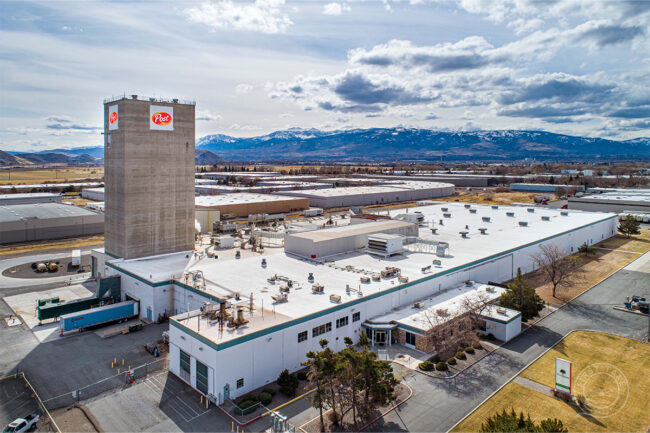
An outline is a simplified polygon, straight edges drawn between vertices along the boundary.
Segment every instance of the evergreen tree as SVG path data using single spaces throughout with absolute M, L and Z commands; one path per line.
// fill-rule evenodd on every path
M 628 239 L 632 235 L 640 234 L 640 222 L 636 220 L 636 218 L 632 215 L 626 215 L 621 221 L 618 227 L 618 231 L 625 235 Z
M 534 289 L 526 283 L 521 273 L 521 269 L 518 267 L 515 279 L 507 285 L 507 290 L 499 299 L 499 305 L 516 310 L 521 311 L 522 315 L 522 320 L 527 320 L 537 315 L 544 307 L 544 302 L 536 293 Z
M 513 408 L 509 414 L 504 408 L 502 413 L 497 413 L 487 419 L 485 423 L 481 424 L 480 433 L 524 432 L 551 432 L 566 433 L 568 431 L 560 420 L 547 418 L 538 425 L 531 420 L 530 415 L 524 416 L 523 412 L 517 415 Z

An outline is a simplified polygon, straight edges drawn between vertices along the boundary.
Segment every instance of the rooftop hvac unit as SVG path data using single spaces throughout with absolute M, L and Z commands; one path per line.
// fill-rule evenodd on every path
M 464 204 L 464 207 L 467 209 L 471 208 L 471 204 Z
M 567 216 L 570 214 L 566 211 L 562 211 L 559 213 L 563 216 Z
M 496 309 L 497 313 L 504 314 L 506 314 L 506 309 L 502 307 L 499 307 Z
M 485 222 L 489 222 L 491 221 L 491 217 L 485 216 L 483 218 L 482 216 L 482 221 Z
M 468 232 L 466 231 L 460 231 L 459 234 L 460 234 L 462 238 L 466 239 L 467 238 Z
M 403 251 L 403 239 L 400 235 L 380 234 L 368 236 L 366 242 L 366 250 L 368 253 L 386 256 L 397 254 Z
M 432 235 L 436 235 L 438 234 L 437 231 L 439 229 L 435 228 L 431 228 L 431 231 Z
M 365 276 L 361 276 L 363 277 L 360 277 L 360 282 L 363 283 L 370 283 L 370 277 Z
M 500 207 L 497 205 L 492 205 L 491 208 L 495 210 L 496 210 Z
M 433 265 L 436 266 L 441 266 L 441 261 L 437 259 L 434 259 L 432 262 Z
M 514 212 L 506 212 L 506 215 L 509 217 L 513 217 L 515 216 Z
M 451 218 L 451 213 L 443 213 L 443 217 L 446 218 Z
M 550 221 L 550 217 L 548 216 L 542 216 L 541 219 L 543 221 Z
M 479 231 L 482 235 L 486 235 L 487 234 L 486 231 L 487 233 L 487 228 L 480 228 L 478 229 Z
M 446 253 L 449 248 L 449 244 L 445 242 L 440 242 L 436 247 L 436 255 L 439 257 L 445 257 Z
M 535 209 L 533 208 L 527 208 L 527 212 L 532 213 L 536 212 L 535 211 Z
M 340 303 L 341 301 L 341 296 L 339 295 L 333 294 L 331 295 L 330 296 L 330 301 L 334 302 L 335 303 Z
M 408 278 L 407 276 L 399 275 L 398 277 L 398 281 L 402 283 L 404 283 L 408 282 Z
M 477 213 L 477 209 L 471 208 L 470 207 L 469 212 L 474 214 Z
M 312 286 L 312 292 L 315 293 L 324 293 L 324 286 L 320 284 L 315 284 L 313 285 Z
M 415 302 L 414 304 L 414 308 L 415 308 L 419 309 L 424 308 L 425 305 L 424 302 Z
M 528 222 L 526 221 L 519 221 L 519 226 L 526 227 L 528 226 Z
M 496 288 L 493 286 L 487 286 L 486 289 L 486 291 L 490 293 L 494 293 L 496 292 Z
M 446 207 L 441 207 L 441 211 L 444 212 L 448 212 L 448 208 Z
M 273 298 L 274 303 L 278 303 L 287 302 L 288 300 L 288 294 L 284 292 L 282 292 L 277 294 L 271 295 L 272 300 Z

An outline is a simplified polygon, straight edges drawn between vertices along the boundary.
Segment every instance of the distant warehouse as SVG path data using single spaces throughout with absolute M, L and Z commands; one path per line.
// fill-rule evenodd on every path
M 0 244 L 63 238 L 104 233 L 104 215 L 79 207 L 57 203 L 37 203 L 35 204 L 25 204 L 0 206 Z
M 377 204 L 384 204 L 405 201 L 413 201 L 428 198 L 444 197 L 454 194 L 454 188 L 452 184 L 433 182 L 404 182 L 403 184 L 386 186 L 363 186 L 326 189 L 316 189 L 284 192 L 282 194 L 308 198 L 311 206 L 324 208 L 357 206 Z
M 265 194 L 236 193 L 222 195 L 200 196 L 195 197 L 195 203 L 197 211 L 205 209 L 219 211 L 222 217 L 229 215 L 236 217 L 245 217 L 251 214 L 269 214 L 295 212 L 304 210 L 309 208 L 309 200 L 305 198 Z
M 559 188 L 563 188 L 567 191 L 573 190 L 582 192 L 586 188 L 582 185 L 574 185 L 552 184 L 519 183 L 513 183 L 509 185 L 511 191 L 534 192 L 548 192 L 553 193 Z
M 61 203 L 61 194 L 49 193 L 15 193 L 13 194 L 0 194 L 0 206 L 20 204 L 43 203 Z
M 104 198 L 105 190 L 102 186 L 97 188 L 86 188 L 82 189 L 81 196 L 83 198 L 96 201 L 104 201 Z

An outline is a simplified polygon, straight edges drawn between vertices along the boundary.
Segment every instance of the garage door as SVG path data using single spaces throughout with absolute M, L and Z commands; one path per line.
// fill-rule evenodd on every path
M 208 367 L 200 362 L 196 360 L 197 375 L 196 384 L 196 388 L 204 394 L 208 394 Z

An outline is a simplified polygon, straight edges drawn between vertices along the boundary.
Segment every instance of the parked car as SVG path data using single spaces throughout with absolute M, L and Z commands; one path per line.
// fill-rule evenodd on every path
M 34 425 L 39 421 L 40 417 L 38 414 L 31 414 L 24 418 L 18 418 L 9 424 L 4 428 L 3 433 L 22 433 L 31 430 Z

